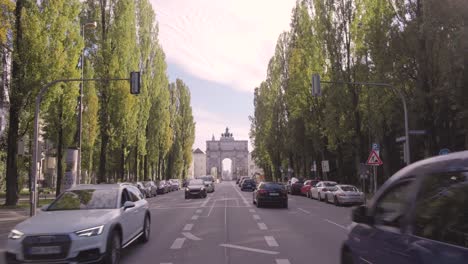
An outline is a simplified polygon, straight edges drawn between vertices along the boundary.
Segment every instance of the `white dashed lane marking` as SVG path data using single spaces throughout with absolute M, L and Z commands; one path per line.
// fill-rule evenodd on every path
M 307 214 L 311 214 L 312 213 L 308 211 L 301 208 L 299 208 L 297 209 Z
M 258 226 L 260 230 L 267 230 L 268 229 L 266 225 L 264 224 L 266 223 L 258 223 Z
M 178 249 L 182 248 L 183 245 L 186 239 L 187 238 L 179 238 L 175 239 L 175 240 L 170 248 L 171 249 Z
M 325 219 L 323 220 L 329 223 L 337 226 L 345 230 L 349 230 L 344 226 L 339 224 L 327 219 Z
M 265 238 L 264 236 L 265 240 L 269 247 L 277 247 L 279 246 L 277 242 L 273 236 L 265 236 Z
M 191 231 L 193 227 L 193 224 L 186 224 L 183 230 L 186 231 Z
M 248 251 L 254 252 L 267 254 L 274 255 L 279 254 L 279 252 L 273 251 L 263 250 L 261 249 L 251 248 L 240 246 L 229 244 L 220 244 L 220 246 L 224 247 L 231 248 Z
M 203 240 L 202 239 L 196 236 L 189 232 L 183 232 L 182 235 L 188 239 L 194 240 L 197 241 Z
M 191 219 L 193 220 L 197 220 L 199 216 L 198 215 L 194 215 L 194 217 L 193 215 Z
M 197 209 L 196 212 L 197 213 L 202 213 L 202 210 L 201 209 Z
M 253 215 L 253 218 L 256 220 L 260 220 L 260 216 L 258 215 Z
M 255 209 L 249 209 L 249 212 L 254 213 L 255 213 Z
M 289 260 L 287 259 L 276 259 L 276 264 L 291 264 Z

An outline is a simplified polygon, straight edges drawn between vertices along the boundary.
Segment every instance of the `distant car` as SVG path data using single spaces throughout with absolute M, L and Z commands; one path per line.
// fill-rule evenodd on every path
M 157 188 L 158 194 L 165 194 L 169 192 L 169 187 L 165 180 L 160 180 L 162 181 L 157 182 L 158 190 Z
M 64 192 L 49 205 L 42 208 L 42 212 L 16 225 L 8 237 L 5 257 L 7 264 L 20 263 L 99 263 L 114 264 L 119 263 L 122 250 L 138 238 L 145 243 L 150 238 L 151 218 L 147 200 L 141 199 L 140 191 L 134 186 L 127 184 L 101 184 L 97 185 L 78 185 Z
M 365 202 L 365 198 L 364 193 L 360 192 L 356 186 L 350 185 L 336 185 L 332 187 L 327 187 L 327 192 L 325 192 L 325 200 L 328 202 L 333 203 L 338 206 L 348 204 L 362 204 Z
M 468 257 L 468 213 L 467 209 L 468 199 L 468 150 L 447 155 L 434 157 L 414 163 L 400 170 L 383 184 L 368 204 L 355 208 L 352 213 L 353 222 L 348 228 L 348 237 L 341 249 L 341 264 L 360 263 L 439 264 L 444 263 L 457 264 L 467 263 Z
M 146 181 L 148 182 L 144 182 L 145 187 L 148 193 L 149 193 L 149 197 L 153 197 L 157 196 L 158 192 L 158 187 L 154 181 Z
M 148 192 L 148 191 L 143 182 L 136 182 L 135 184 L 135 188 L 136 186 L 144 196 L 146 199 L 146 197 L 150 197 L 149 193 Z
M 248 190 L 254 191 L 256 187 L 256 183 L 255 180 L 251 179 L 245 179 L 242 184 L 241 189 L 241 191 Z
M 164 183 L 168 190 L 168 192 L 172 192 L 174 189 L 173 185 L 172 184 L 169 180 L 165 180 Z
M 328 187 L 332 187 L 336 185 L 337 185 L 337 183 L 333 181 L 319 181 L 315 186 L 311 187 L 310 192 L 310 194 L 309 194 L 312 199 L 317 199 L 320 201 L 325 200 L 325 192 L 321 190 Z
M 209 193 L 211 193 L 215 191 L 214 180 L 213 182 L 214 178 L 211 176 L 202 176 L 197 179 L 200 179 L 204 181 L 205 188 L 206 186 L 206 191 Z
M 302 179 L 297 179 L 293 178 L 296 180 L 291 180 L 290 188 L 289 190 L 290 194 L 294 195 L 298 195 L 301 194 L 301 189 L 304 184 L 304 180 Z
M 259 208 L 265 205 L 276 205 L 280 206 L 284 208 L 288 208 L 288 197 L 287 192 L 284 185 L 279 183 L 271 182 L 261 182 L 258 186 L 253 193 L 253 203 Z
M 237 183 L 240 188 L 241 186 L 241 184 L 244 179 L 251 178 L 247 176 L 241 176 L 243 177 L 239 178 L 239 181 Z
M 178 191 L 180 188 L 180 183 L 178 179 L 170 179 L 169 182 L 171 185 L 172 191 Z
M 309 198 L 310 198 L 310 191 L 311 187 L 315 186 L 319 181 L 320 180 L 306 180 L 301 188 L 301 194 Z
M 188 185 L 185 189 L 185 199 L 188 199 L 193 197 L 206 198 L 207 196 L 207 192 L 205 188 L 204 181 L 200 179 L 194 179 L 189 181 Z

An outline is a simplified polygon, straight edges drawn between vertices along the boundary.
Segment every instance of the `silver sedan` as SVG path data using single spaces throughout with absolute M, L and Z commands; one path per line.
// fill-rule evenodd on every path
M 325 197 L 325 201 L 333 203 L 337 206 L 347 204 L 363 204 L 365 200 L 364 193 L 360 192 L 355 186 L 351 185 L 338 185 L 326 188 Z

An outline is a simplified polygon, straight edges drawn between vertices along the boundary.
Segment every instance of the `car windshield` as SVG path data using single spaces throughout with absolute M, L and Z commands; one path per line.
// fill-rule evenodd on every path
M 342 186 L 340 187 L 343 191 L 352 192 L 357 192 L 358 190 L 356 187 L 352 186 Z
M 75 190 L 67 191 L 62 194 L 54 201 L 51 204 L 47 209 L 47 211 L 70 210 L 77 210 L 100 209 L 112 209 L 116 208 L 117 204 L 117 199 L 118 191 L 113 189 L 109 190 L 99 189 L 88 189 L 86 190 Z
M 189 186 L 196 185 L 203 185 L 204 183 L 204 181 L 199 179 L 194 179 L 196 180 L 192 180 L 189 182 Z
M 324 185 L 327 187 L 331 187 L 337 185 L 337 183 L 333 182 L 324 182 Z
M 284 190 L 285 188 L 283 184 L 275 183 L 264 183 L 260 188 L 260 189 L 271 190 Z

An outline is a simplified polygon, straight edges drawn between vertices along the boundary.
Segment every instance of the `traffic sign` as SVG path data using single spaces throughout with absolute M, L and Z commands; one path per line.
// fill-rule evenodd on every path
M 371 151 L 370 155 L 366 163 L 368 165 L 375 166 L 379 166 L 383 164 L 383 163 L 379 156 L 375 151 Z
M 322 171 L 324 172 L 328 172 L 330 171 L 329 164 L 328 160 L 323 160 L 322 163 Z
M 373 143 L 372 146 L 372 150 L 376 152 L 378 156 L 379 154 L 380 156 L 380 148 L 379 144 L 375 143 Z
M 439 155 L 447 155 L 451 152 L 450 151 L 448 148 L 444 148 L 439 151 Z

